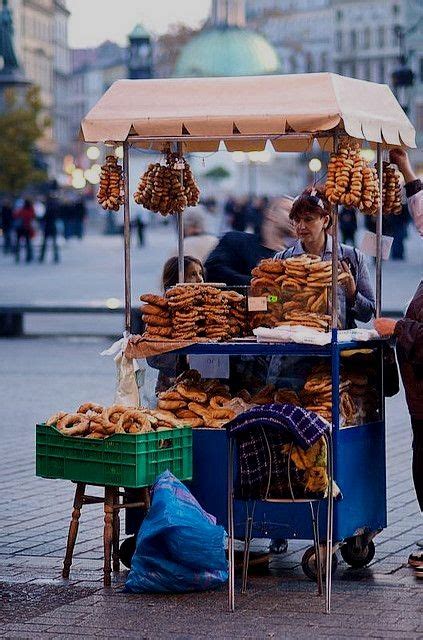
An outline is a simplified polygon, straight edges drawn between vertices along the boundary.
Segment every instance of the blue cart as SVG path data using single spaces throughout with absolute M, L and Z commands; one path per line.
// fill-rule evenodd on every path
M 373 537 L 387 525 L 386 494 L 385 433 L 383 391 L 380 387 L 379 420 L 342 429 L 339 420 L 339 374 L 341 353 L 354 349 L 375 350 L 381 363 L 383 345 L 381 341 L 340 343 L 334 341 L 325 347 L 289 344 L 262 344 L 252 343 L 234 344 L 194 345 L 184 352 L 208 355 L 267 355 L 302 356 L 306 358 L 319 357 L 330 359 L 332 367 L 334 475 L 343 495 L 342 499 L 335 501 L 333 538 L 335 551 L 340 545 L 343 559 L 353 567 L 362 567 L 369 563 L 374 555 Z M 193 433 L 193 478 L 190 488 L 202 506 L 209 512 L 216 516 L 219 523 L 227 528 L 227 438 L 225 430 L 195 429 Z M 255 537 L 313 540 L 308 504 L 276 505 L 258 502 L 255 511 Z M 235 508 L 235 537 L 243 538 L 245 531 L 245 503 L 237 502 Z M 304 553 L 303 568 L 308 577 L 314 577 L 314 546 Z M 325 532 L 321 530 L 321 540 Z

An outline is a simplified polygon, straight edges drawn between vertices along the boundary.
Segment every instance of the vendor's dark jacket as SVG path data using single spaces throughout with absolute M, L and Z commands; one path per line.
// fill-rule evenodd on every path
M 251 271 L 257 264 L 260 260 L 273 257 L 276 252 L 262 245 L 259 238 L 254 234 L 236 231 L 232 231 L 225 234 L 206 260 L 205 267 L 207 274 L 207 280 L 210 282 L 224 282 L 228 285 L 249 285 L 251 278 Z
M 398 361 L 406 395 L 407 404 L 411 417 L 417 420 L 423 420 L 423 282 L 422 280 L 406 312 L 405 317 L 397 322 L 395 329 L 395 334 L 397 338 L 397 353 Z

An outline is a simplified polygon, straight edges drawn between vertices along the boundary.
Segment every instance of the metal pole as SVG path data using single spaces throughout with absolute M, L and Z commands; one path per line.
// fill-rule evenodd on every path
M 184 230 L 183 213 L 177 213 L 178 246 L 178 280 L 181 284 L 185 281 L 184 268 Z M 178 155 L 182 158 L 183 151 L 182 142 L 178 142 L 176 146 Z M 181 168 L 180 177 L 180 181 L 183 186 L 183 171 Z
M 332 205 L 332 237 L 333 241 L 332 262 L 332 336 L 332 340 L 337 340 L 338 314 L 338 234 L 338 205 Z M 337 152 L 337 137 L 334 133 L 333 140 L 334 152 Z
M 376 223 L 376 304 L 376 317 L 380 317 L 381 313 L 382 297 L 382 224 L 383 204 L 382 200 L 383 184 L 383 174 L 382 151 L 381 143 L 377 143 L 377 170 L 379 182 L 379 205 Z
M 129 144 L 126 140 L 123 144 L 123 169 L 124 191 L 124 261 L 125 283 L 125 331 L 129 333 L 131 332 L 131 276 L 130 253 L 130 215 L 129 192 Z

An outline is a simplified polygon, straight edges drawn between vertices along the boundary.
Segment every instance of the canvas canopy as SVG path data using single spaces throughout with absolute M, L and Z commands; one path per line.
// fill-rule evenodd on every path
M 87 142 L 125 141 L 131 135 L 150 137 L 156 141 L 137 141 L 140 146 L 159 148 L 164 139 L 183 136 L 184 149 L 188 151 L 216 150 L 222 139 L 229 150 L 262 150 L 269 138 L 277 151 L 299 151 L 309 149 L 314 135 L 319 135 L 323 148 L 334 127 L 339 127 L 352 137 L 392 145 L 415 147 L 415 130 L 388 86 L 327 73 L 242 77 L 120 80 L 112 85 L 82 121 L 82 137 Z

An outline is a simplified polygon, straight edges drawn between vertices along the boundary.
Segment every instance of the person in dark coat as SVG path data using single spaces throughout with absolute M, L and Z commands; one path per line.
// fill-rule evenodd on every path
M 260 235 L 237 231 L 230 231 L 223 236 L 216 247 L 207 258 L 205 268 L 210 282 L 224 282 L 228 285 L 249 285 L 251 280 L 251 271 L 260 260 L 273 257 L 277 251 L 287 246 L 287 239 L 292 238 L 293 232 L 288 216 L 292 201 L 289 197 L 279 198 L 277 207 L 269 206 L 263 214 L 263 222 Z
M 43 238 L 40 251 L 39 260 L 40 264 L 44 261 L 47 245 L 47 241 L 50 240 L 52 245 L 53 251 L 54 262 L 58 263 L 60 259 L 59 253 L 59 249 L 57 241 L 57 219 L 59 215 L 59 206 L 56 198 L 50 197 L 47 199 L 45 213 L 42 220 Z
M 413 434 L 413 456 L 412 465 L 413 479 L 418 502 L 423 513 L 423 279 L 408 307 L 404 318 L 398 321 L 387 318 L 379 318 L 374 321 L 375 328 L 382 337 L 396 336 L 397 344 L 397 356 L 402 379 L 404 386 Z M 423 551 L 421 550 L 409 556 L 409 563 L 414 569 L 417 577 L 423 577 Z
M 3 252 L 6 254 L 12 252 L 12 242 L 13 220 L 13 209 L 10 200 L 5 200 L 2 205 L 0 213 L 1 228 L 3 236 Z
M 339 216 L 339 223 L 343 244 L 349 244 L 355 247 L 355 235 L 357 231 L 357 217 L 355 208 L 343 206 L 340 211 Z

